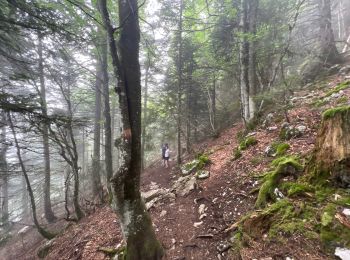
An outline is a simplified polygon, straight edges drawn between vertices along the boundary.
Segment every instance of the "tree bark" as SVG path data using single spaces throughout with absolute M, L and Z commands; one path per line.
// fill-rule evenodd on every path
M 101 110 L 102 102 L 101 104 L 102 78 L 102 70 L 100 60 L 97 63 L 97 72 L 95 86 L 95 107 L 94 130 L 94 144 L 92 162 L 92 176 L 91 174 L 92 193 L 93 199 L 98 203 L 102 203 L 102 189 L 100 173 L 100 161 L 101 157 L 100 153 L 101 141 Z
M 141 148 L 141 154 L 142 166 L 142 170 L 146 169 L 145 168 L 145 148 L 146 138 L 147 118 L 147 112 L 148 92 L 148 81 L 149 77 L 150 61 L 149 52 L 148 54 L 146 64 L 145 80 L 144 87 L 144 97 L 142 114 L 143 114 L 142 134 L 141 135 L 142 139 Z
M 14 126 L 12 120 L 10 112 L 8 112 L 8 120 L 10 128 L 11 129 L 14 140 L 16 150 L 19 163 L 24 177 L 26 182 L 27 189 L 30 199 L 32 211 L 32 215 L 34 224 L 38 231 L 44 238 L 51 239 L 55 237 L 56 235 L 48 231 L 41 226 L 38 221 L 37 216 L 36 209 L 36 205 L 33 190 L 32 190 L 28 175 L 22 159 L 21 152 L 17 138 L 17 137 Z
M 180 0 L 180 10 L 179 14 L 178 33 L 178 47 L 179 45 L 178 54 L 178 79 L 177 100 L 177 114 L 178 112 L 177 119 L 177 164 L 180 165 L 182 161 L 182 156 L 181 135 L 181 127 L 182 95 L 182 58 L 183 44 L 182 40 L 183 20 L 183 0 Z
M 125 259 L 140 260 L 138 259 L 148 260 L 161 259 L 163 252 L 162 248 L 155 235 L 150 217 L 141 198 L 140 190 L 141 158 L 141 93 L 139 57 L 139 48 L 140 34 L 138 20 L 138 8 L 136 0 L 123 1 L 119 1 L 119 20 L 121 27 L 118 52 L 113 35 L 114 29 L 112 28 L 106 4 L 106 0 L 100 0 L 99 3 L 104 24 L 107 31 L 109 42 L 109 47 L 115 75 L 118 79 L 118 84 L 116 91 L 118 94 L 123 126 L 123 132 L 121 138 L 116 141 L 122 149 L 123 162 L 119 170 L 113 176 L 112 181 L 114 204 L 117 213 L 122 227 L 123 235 L 127 245 Z M 120 61 L 117 54 L 120 53 Z
M 51 194 L 50 188 L 51 176 L 50 159 L 49 138 L 48 125 L 44 122 L 42 125 L 43 142 L 44 154 L 44 160 L 45 164 L 44 173 L 45 173 L 43 189 L 44 201 L 44 212 L 46 220 L 50 223 L 54 222 L 56 219 L 52 209 L 50 196 Z M 45 84 L 43 64 L 43 49 L 42 40 L 43 36 L 39 31 L 38 36 L 38 44 L 39 64 L 40 86 L 41 110 L 44 117 L 47 117 L 46 89 Z
M 249 94 L 249 43 L 247 37 L 249 31 L 248 18 L 248 5 L 247 0 L 241 0 L 241 12 L 240 25 L 243 36 L 241 40 L 240 47 L 240 83 L 241 99 L 242 113 L 242 117 L 245 123 L 249 122 L 251 118 L 249 108 L 250 110 L 249 99 L 250 101 Z
M 256 54 L 257 46 L 255 37 L 257 28 L 257 20 L 258 4 L 259 4 L 258 0 L 249 0 L 249 32 L 253 37 L 252 41 L 250 41 L 249 46 L 249 62 L 248 67 L 249 89 L 249 118 L 251 119 L 255 117 L 256 111 L 256 105 L 253 97 L 257 94 L 258 90 L 257 86 L 258 84 L 256 71 L 257 59 Z
M 320 51 L 319 56 L 322 62 L 329 64 L 334 64 L 340 61 L 340 56 L 335 44 L 334 35 L 332 27 L 332 22 L 331 5 L 330 0 L 318 0 L 318 5 L 320 17 L 319 20 L 319 39 Z
M 111 196 L 112 194 L 111 186 L 109 184 L 111 179 L 113 175 L 113 168 L 112 145 L 112 136 L 111 123 L 110 98 L 109 87 L 108 64 L 107 54 L 108 46 L 108 39 L 106 34 L 104 31 L 103 36 L 103 41 L 101 53 L 101 66 L 103 78 L 102 81 L 103 88 L 104 112 L 104 118 L 105 120 L 104 125 L 105 143 L 104 147 L 105 153 L 105 161 L 107 185 L 108 191 Z
M 5 228 L 5 230 L 9 223 L 9 207 L 8 186 L 8 171 L 7 164 L 6 155 L 8 148 L 7 144 L 6 143 L 6 114 L 2 110 L 1 115 L 1 123 L 0 144 L 1 145 L 0 152 L 0 169 L 1 185 L 0 187 L 2 192 L 1 193 L 1 223 Z

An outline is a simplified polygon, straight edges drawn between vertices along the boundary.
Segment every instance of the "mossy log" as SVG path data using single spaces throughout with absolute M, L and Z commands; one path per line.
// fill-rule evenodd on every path
M 321 126 L 321 128 L 316 141 L 315 154 L 308 168 L 309 172 L 313 172 L 313 177 L 317 183 L 318 179 L 324 177 L 331 180 L 337 186 L 345 188 L 350 187 L 350 106 L 344 106 L 327 110 L 323 114 L 323 120 Z

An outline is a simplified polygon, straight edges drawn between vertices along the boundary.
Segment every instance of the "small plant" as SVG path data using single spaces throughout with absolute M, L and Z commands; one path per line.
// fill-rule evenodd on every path
M 241 150 L 237 147 L 234 151 L 233 155 L 233 159 L 235 160 L 239 159 L 242 155 Z
M 340 97 L 339 99 L 337 99 L 336 103 L 339 104 L 343 104 L 348 102 L 348 98 L 345 96 Z
M 254 145 L 257 144 L 257 141 L 255 137 L 251 136 L 250 136 L 246 138 L 239 144 L 239 149 L 241 150 L 245 150 L 249 147 Z

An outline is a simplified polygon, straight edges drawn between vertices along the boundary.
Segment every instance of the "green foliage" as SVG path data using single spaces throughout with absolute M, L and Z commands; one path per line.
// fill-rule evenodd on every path
M 271 144 L 271 146 L 275 152 L 275 156 L 281 156 L 285 154 L 286 152 L 290 147 L 291 146 L 287 143 L 286 143 L 275 142 Z
M 248 137 L 244 139 L 244 140 L 240 142 L 239 147 L 240 150 L 245 150 L 251 146 L 255 145 L 258 142 L 255 137 L 251 136 Z
M 281 189 L 287 192 L 288 196 L 290 197 L 303 194 L 306 192 L 314 192 L 315 190 L 315 188 L 311 185 L 307 183 L 302 183 L 286 182 L 281 185 Z
M 325 120 L 332 118 L 337 114 L 341 114 L 346 115 L 349 113 L 350 113 L 350 106 L 348 105 L 346 106 L 342 106 L 334 108 L 329 109 L 324 112 L 323 111 L 322 118 Z
M 347 88 L 350 87 L 350 81 L 347 81 L 343 82 L 339 84 L 334 88 L 326 93 L 325 96 L 326 97 L 330 96 L 335 93 L 339 93 L 338 92 Z
M 324 99 L 318 99 L 312 103 L 313 106 L 317 108 L 321 107 L 327 104 L 329 101 L 328 101 Z
M 210 163 L 210 160 L 207 154 L 199 154 L 196 156 L 197 158 L 183 165 L 181 168 L 182 173 L 185 175 L 189 174 L 197 170 L 199 170 L 203 169 L 206 165 Z
M 198 168 L 199 170 L 204 168 L 206 165 L 210 163 L 210 160 L 207 154 L 202 154 L 200 155 L 199 155 L 197 160 L 198 160 L 197 170 Z

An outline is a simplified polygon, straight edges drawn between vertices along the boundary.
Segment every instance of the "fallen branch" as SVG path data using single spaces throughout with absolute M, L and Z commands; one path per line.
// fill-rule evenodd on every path
M 336 219 L 342 224 L 348 228 L 350 228 L 350 222 L 347 218 L 346 215 L 345 215 L 342 213 L 337 213 L 335 216 Z

